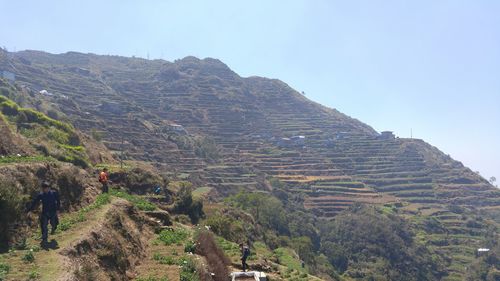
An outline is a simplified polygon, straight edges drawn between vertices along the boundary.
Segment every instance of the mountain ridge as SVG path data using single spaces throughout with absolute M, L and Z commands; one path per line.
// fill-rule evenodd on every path
M 375 205 L 405 217 L 423 233 L 422 242 L 451 257 L 448 280 L 457 280 L 474 260 L 474 248 L 482 247 L 492 234 L 487 226 L 500 210 L 500 191 L 459 162 L 422 140 L 401 138 L 380 134 L 367 124 L 310 100 L 280 80 L 257 77 L 242 78 L 219 60 L 189 57 L 171 62 L 133 58 L 66 53 L 61 55 L 34 52 L 2 53 L 0 59 L 0 69 L 15 72 L 18 85 L 31 89 L 32 95 L 64 113 L 63 117 L 88 134 L 95 132 L 101 134 L 103 143 L 119 157 L 124 154 L 125 159 L 150 163 L 173 178 L 183 178 L 210 189 L 210 197 L 215 200 L 244 191 L 277 194 L 282 191 L 319 219 L 335 220 L 336 215 L 350 210 L 360 204 Z M 181 125 L 187 133 L 176 133 L 173 124 Z M 43 89 L 53 95 L 37 94 Z M 435 226 L 436 219 L 441 228 Z

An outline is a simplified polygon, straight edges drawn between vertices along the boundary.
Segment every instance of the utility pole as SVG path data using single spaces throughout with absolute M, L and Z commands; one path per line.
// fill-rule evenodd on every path
M 121 138 L 120 153 L 120 166 L 122 170 L 123 168 L 123 143 L 124 145 L 123 134 Z
M 412 135 L 412 127 L 410 130 L 410 138 L 412 139 L 413 138 Z

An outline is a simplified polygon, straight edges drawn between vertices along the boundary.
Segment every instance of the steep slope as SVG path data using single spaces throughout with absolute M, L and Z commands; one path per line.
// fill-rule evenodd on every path
M 241 189 L 270 191 L 283 184 L 286 191 L 303 199 L 303 205 L 318 217 L 329 219 L 356 203 L 383 205 L 392 208 L 422 228 L 421 241 L 434 247 L 449 257 L 449 280 L 459 280 L 474 257 L 475 250 L 486 244 L 490 236 L 498 237 L 498 225 L 491 232 L 490 221 L 478 224 L 470 223 L 480 214 L 491 214 L 500 210 L 500 191 L 470 170 L 422 140 L 383 137 L 367 125 L 336 111 L 310 101 L 281 81 L 257 77 L 241 78 L 219 60 L 189 57 L 173 62 L 76 53 L 72 52 L 58 55 L 34 51 L 11 53 L 1 51 L 0 56 L 0 69 L 15 73 L 18 84 L 28 88 L 38 100 L 51 104 L 66 115 L 76 127 L 89 134 L 101 134 L 106 147 L 118 153 L 123 150 L 126 158 L 150 162 L 173 176 L 182 176 L 210 187 L 218 194 L 234 194 Z M 444 230 L 426 229 L 427 219 L 435 219 Z M 188 131 L 188 136 L 176 133 L 173 124 L 180 124 Z M 37 94 L 44 89 L 50 94 Z M 304 138 L 286 139 L 296 135 Z

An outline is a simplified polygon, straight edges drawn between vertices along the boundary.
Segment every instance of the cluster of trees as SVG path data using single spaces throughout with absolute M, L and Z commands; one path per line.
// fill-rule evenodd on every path
M 365 280 L 437 280 L 444 274 L 444 261 L 440 256 L 415 241 L 411 225 L 402 218 L 373 207 L 358 205 L 328 221 L 319 220 L 305 211 L 300 203 L 300 196 L 294 197 L 276 188 L 272 195 L 267 193 L 240 193 L 226 199 L 231 206 L 242 210 L 251 215 L 258 227 L 251 233 L 239 224 L 243 221 L 226 216 L 211 217 L 206 222 L 214 232 L 236 242 L 242 241 L 240 235 L 255 235 L 254 239 L 261 239 L 272 249 L 280 247 L 292 247 L 314 273 L 326 273 L 333 277 L 340 273 L 353 278 Z
M 205 217 L 203 209 L 203 202 L 198 199 L 194 199 L 192 193 L 192 184 L 187 182 L 183 182 L 180 187 L 179 191 L 177 192 L 175 202 L 174 200 L 173 212 L 180 214 L 184 214 L 188 216 L 193 224 L 197 224 L 200 219 Z
M 332 265 L 340 272 L 357 279 L 386 280 L 436 280 L 444 274 L 444 262 L 439 255 L 433 253 L 426 247 L 415 242 L 415 236 L 409 223 L 399 216 L 392 214 L 388 214 L 372 206 L 357 205 L 352 207 L 349 211 L 337 215 L 332 221 L 321 224 L 321 251 L 325 254 Z

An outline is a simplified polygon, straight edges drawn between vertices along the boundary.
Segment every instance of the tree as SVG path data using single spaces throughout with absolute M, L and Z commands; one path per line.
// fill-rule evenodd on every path
M 492 176 L 491 178 L 490 176 L 489 182 L 493 185 L 494 185 L 496 181 L 496 177 Z

